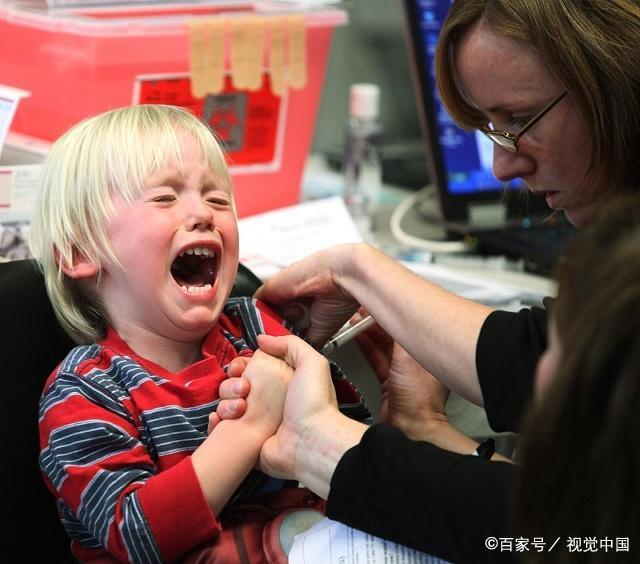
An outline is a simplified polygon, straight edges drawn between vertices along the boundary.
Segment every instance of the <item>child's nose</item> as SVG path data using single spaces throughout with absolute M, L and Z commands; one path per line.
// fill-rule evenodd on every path
M 186 227 L 188 231 L 199 230 L 213 230 L 215 225 L 213 210 L 205 202 L 199 201 L 189 206 L 186 216 Z

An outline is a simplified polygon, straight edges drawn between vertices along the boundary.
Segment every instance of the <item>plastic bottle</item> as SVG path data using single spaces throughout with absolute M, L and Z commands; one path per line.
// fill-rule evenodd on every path
M 379 105 L 380 91 L 378 86 L 374 84 L 361 83 L 350 86 L 350 116 L 347 122 L 343 170 L 345 186 L 344 197 L 347 207 L 356 225 L 365 239 L 370 237 L 373 225 L 373 218 L 379 202 L 382 180 L 382 172 L 379 151 L 379 144 L 383 126 L 379 123 Z

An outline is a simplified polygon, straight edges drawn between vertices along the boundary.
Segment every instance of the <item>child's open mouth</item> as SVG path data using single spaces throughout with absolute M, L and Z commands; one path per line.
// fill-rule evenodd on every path
M 205 293 L 211 290 L 216 278 L 216 255 L 214 249 L 203 247 L 193 247 L 185 250 L 175 259 L 171 267 L 171 273 L 173 277 L 180 286 L 188 292 L 194 294 Z

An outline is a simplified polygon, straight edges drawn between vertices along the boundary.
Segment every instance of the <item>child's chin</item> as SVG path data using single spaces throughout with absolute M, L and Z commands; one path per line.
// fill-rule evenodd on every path
M 190 316 L 186 319 L 181 320 L 179 326 L 184 332 L 197 338 L 206 336 L 215 326 L 220 315 L 209 315 L 207 316 Z

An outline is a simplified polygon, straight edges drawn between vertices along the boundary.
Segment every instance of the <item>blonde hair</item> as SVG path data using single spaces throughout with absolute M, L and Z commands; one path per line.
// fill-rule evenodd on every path
M 466 129 L 476 129 L 486 124 L 486 118 L 466 97 L 456 71 L 454 59 L 456 41 L 476 23 L 481 21 L 497 32 L 524 45 L 537 54 L 566 89 L 584 116 L 589 127 L 592 149 L 590 168 L 586 183 L 588 189 L 606 191 L 605 187 L 610 181 L 610 193 L 640 189 L 640 71 L 640 4 L 635 0 L 467 0 L 454 0 L 440 35 L 436 55 L 436 79 L 444 105 L 455 120 Z
M 190 136 L 199 144 L 204 158 L 221 181 L 232 186 L 223 151 L 211 130 L 191 113 L 178 107 L 159 105 L 140 105 L 117 109 L 85 120 L 74 126 L 54 143 L 44 163 L 40 192 L 33 216 L 30 239 L 31 250 L 42 268 L 48 293 L 56 315 L 65 329 L 77 343 L 94 342 L 103 336 L 106 328 L 100 304 L 88 285 L 65 275 L 60 266 L 74 264 L 74 256 L 82 256 L 98 266 L 105 260 L 119 264 L 106 233 L 106 220 L 113 213 L 112 196 L 115 192 L 132 202 L 144 189 L 146 180 L 169 160 L 182 166 L 183 158 L 178 130 Z

